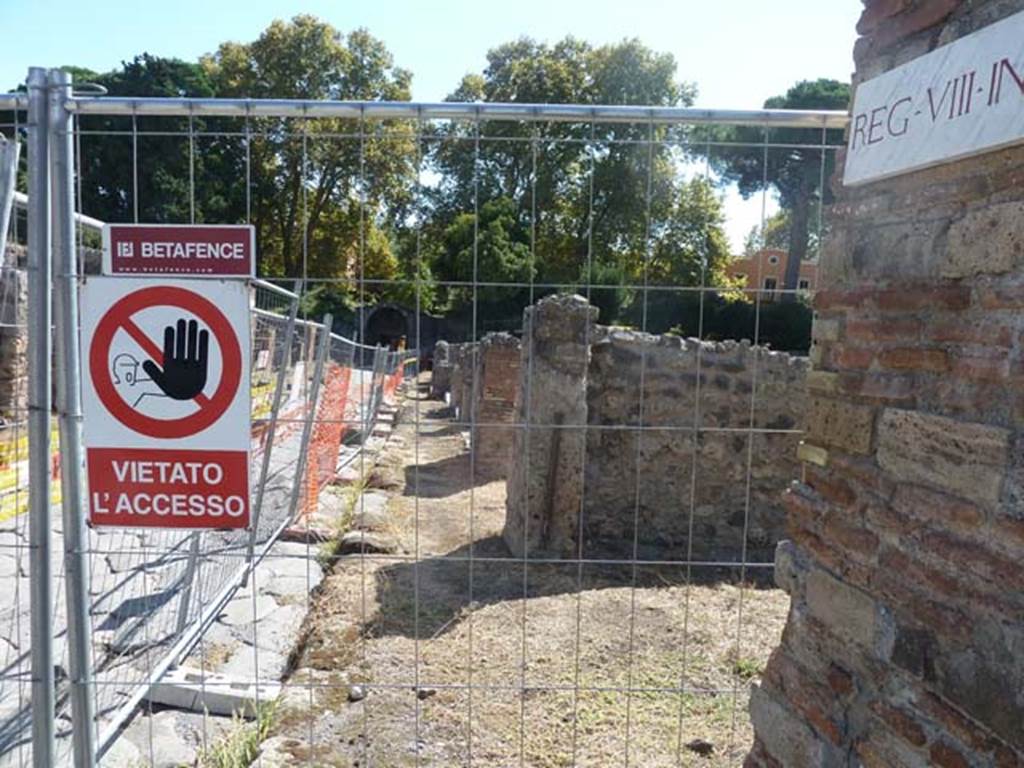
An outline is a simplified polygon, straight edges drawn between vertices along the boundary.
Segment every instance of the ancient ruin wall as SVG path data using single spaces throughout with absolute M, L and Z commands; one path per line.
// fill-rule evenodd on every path
M 475 468 L 482 476 L 506 476 L 509 467 L 514 431 L 515 403 L 519 387 L 520 341 L 509 333 L 490 333 L 480 340 L 478 354 L 478 381 L 475 392 L 474 418 L 471 442 L 475 455 Z
M 787 627 L 750 704 L 756 739 L 748 766 L 1023 766 L 1024 758 L 1024 411 L 1020 360 L 1024 320 L 1024 150 L 1019 146 L 852 189 L 834 185 L 839 193 L 822 259 L 823 288 L 816 298 L 808 441 L 818 447 L 816 462 L 787 500 L 790 544 L 779 547 L 775 577 L 792 595 Z M 855 51 L 858 83 L 1024 8 L 1022 0 L 866 0 Z
M 478 357 L 475 343 L 463 343 L 449 345 L 449 363 L 450 369 L 448 387 L 449 403 L 456 418 L 462 423 L 469 424 L 472 419 L 471 407 Z
M 447 395 L 457 421 L 469 431 L 475 470 L 481 477 L 504 477 L 508 470 L 513 439 L 516 397 L 519 390 L 520 341 L 508 333 L 489 333 L 478 342 L 456 344 L 440 341 L 436 345 L 431 389 L 433 397 L 442 398 Z
M 434 349 L 431 368 L 431 396 L 440 399 L 449 391 L 451 382 L 452 362 L 452 355 L 449 342 L 442 340 L 436 343 Z
M 770 561 L 783 529 L 783 490 L 800 474 L 796 456 L 806 399 L 807 360 L 738 342 L 708 343 L 594 325 L 592 308 L 580 296 L 547 298 L 528 310 L 520 386 L 530 383 L 529 399 L 520 394 L 517 420 L 531 425 L 512 452 L 504 539 L 513 551 L 539 556 L 632 558 L 634 551 L 642 559 L 687 558 Z
M 514 420 L 524 428 L 515 431 L 507 487 L 506 516 L 503 537 L 513 553 L 524 557 L 565 556 L 574 554 L 583 489 L 583 467 L 586 444 L 586 376 L 590 361 L 590 344 L 598 311 L 581 296 L 556 295 L 543 298 L 524 312 L 523 350 Z
M 587 384 L 588 424 L 584 505 L 584 552 L 587 557 L 632 556 L 636 528 L 637 555 L 643 559 L 684 559 L 689 555 L 700 559 L 772 561 L 775 543 L 781 538 L 784 516 L 781 496 L 791 481 L 799 477 L 797 451 L 806 403 L 807 360 L 738 342 L 715 343 L 611 329 L 592 345 Z

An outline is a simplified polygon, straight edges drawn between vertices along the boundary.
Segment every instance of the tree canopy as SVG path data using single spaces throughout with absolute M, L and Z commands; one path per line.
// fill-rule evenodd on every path
M 771 244 L 791 250 L 791 267 L 817 248 L 811 221 L 831 199 L 820 178 L 831 175 L 834 152 L 821 153 L 821 131 L 744 128 L 715 129 L 704 144 L 682 125 L 541 121 L 437 121 L 203 116 L 190 117 L 81 117 L 81 205 L 85 213 L 104 220 L 252 222 L 256 227 L 261 275 L 285 278 L 308 277 L 311 307 L 343 315 L 358 302 L 384 299 L 460 317 L 480 316 L 515 328 L 523 306 L 547 292 L 568 288 L 591 294 L 604 322 L 649 320 L 654 328 L 690 327 L 692 286 L 728 286 L 724 271 L 730 257 L 720 185 L 734 183 L 745 197 L 768 187 L 776 192 L 782 210 L 748 237 L 747 250 Z M 272 22 L 254 41 L 226 43 L 194 62 L 142 54 L 105 74 L 68 66 L 76 81 L 98 82 L 114 95 L 403 101 L 410 99 L 412 73 L 397 65 L 386 44 L 363 29 L 342 32 L 314 16 Z M 522 37 L 489 50 L 484 68 L 461 77 L 446 98 L 453 101 L 691 106 L 697 86 L 678 79 L 675 59 L 631 39 L 599 46 L 571 37 L 549 43 Z M 832 80 L 807 80 L 765 103 L 766 108 L 846 108 L 850 87 Z M 702 157 L 720 181 L 694 170 Z
M 832 199 L 828 181 L 834 169 L 835 152 L 812 146 L 824 144 L 834 146 L 842 141 L 842 131 L 813 129 L 790 128 L 765 130 L 757 127 L 739 126 L 722 130 L 710 155 L 711 164 L 727 181 L 735 182 L 744 198 L 769 187 L 774 190 L 788 219 L 789 229 L 787 240 L 790 254 L 783 287 L 788 290 L 796 289 L 801 262 L 807 257 L 811 230 L 811 211 L 814 206 L 831 204 Z M 764 102 L 765 109 L 815 109 L 846 110 L 850 97 L 850 85 L 832 79 L 818 79 L 798 82 L 783 95 L 770 98 Z
M 375 279 L 394 279 L 397 269 L 387 238 L 378 228 L 382 221 L 407 205 L 413 184 L 415 141 L 408 130 L 378 125 L 371 140 L 343 138 L 354 133 L 350 122 L 322 119 L 295 122 L 268 117 L 251 120 L 248 128 L 255 136 L 249 151 L 252 186 L 252 222 L 256 227 L 265 272 L 272 274 L 333 278 L 353 273 L 369 277 L 359 259 L 368 244 L 375 253 L 364 253 Z M 229 42 L 201 60 L 201 67 L 219 96 L 229 97 L 399 101 L 410 99 L 411 73 L 396 66 L 386 46 L 363 29 L 345 35 L 314 16 L 301 15 L 288 22 L 274 21 L 256 41 L 246 44 Z M 245 175 L 245 155 L 236 151 L 237 173 Z

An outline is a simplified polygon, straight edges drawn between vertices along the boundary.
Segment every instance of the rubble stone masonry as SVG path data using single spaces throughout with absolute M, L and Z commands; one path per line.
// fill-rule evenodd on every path
M 739 342 L 701 342 L 670 335 L 658 336 L 615 328 L 601 330 L 592 347 L 587 381 L 588 421 L 582 538 L 585 557 L 632 557 L 636 530 L 636 554 L 642 559 L 685 559 L 770 561 L 784 526 L 783 492 L 799 473 L 797 450 L 804 419 L 808 360 Z
M 833 181 L 839 198 L 824 251 L 816 312 L 808 435 L 818 460 L 788 495 L 787 541 L 776 553 L 776 580 L 792 597 L 787 627 L 750 702 L 756 738 L 746 765 L 757 766 L 1024 767 L 1024 275 L 1024 147 L 1018 146 L 855 188 Z M 1024 8 L 1024 0 L 866 0 L 855 51 L 856 84 Z
M 807 399 L 807 360 L 741 342 L 706 342 L 595 325 L 593 308 L 580 296 L 549 296 L 527 311 L 516 423 L 529 425 L 511 452 L 504 539 L 513 552 L 534 557 L 638 558 L 770 561 L 784 528 L 783 492 L 800 472 L 797 453 Z

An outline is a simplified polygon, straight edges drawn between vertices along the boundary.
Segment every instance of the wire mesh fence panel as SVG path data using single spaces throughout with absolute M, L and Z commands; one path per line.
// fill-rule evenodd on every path
M 31 669 L 27 640 L 30 634 L 30 595 L 27 582 L 30 543 L 26 513 L 28 505 L 28 449 L 27 412 L 28 374 L 26 360 L 27 345 L 28 281 L 25 269 L 27 232 L 24 210 L 12 200 L 7 217 L 0 215 L 7 229 L 0 234 L 0 242 L 7 244 L 0 269 L 0 392 L 0 555 L 4 599 L 0 603 L 0 633 L 5 639 L 0 657 L 0 719 L 27 729 L 28 723 L 23 714 L 30 701 Z M 24 143 L 27 114 L 20 109 L 0 114 L 0 134 L 11 148 L 15 143 L 21 144 L 19 173 L 26 162 Z M 13 738 L 8 728 L 0 726 L 0 750 L 14 763 L 30 760 L 31 748 L 26 738 Z
M 172 721 L 199 759 L 209 761 L 234 738 L 251 740 L 250 758 L 297 765 L 739 765 L 751 736 L 745 700 L 779 634 L 789 601 L 769 583 L 773 547 L 782 535 L 781 493 L 801 469 L 796 454 L 805 409 L 810 312 L 837 144 L 836 116 L 710 115 L 577 106 L 487 112 L 487 105 L 373 107 L 332 103 L 195 102 L 74 98 L 77 196 L 81 213 L 106 221 L 254 223 L 260 256 L 251 299 L 251 426 L 254 511 L 251 531 L 90 530 L 88 543 L 96 721 L 101 749 L 152 763 L 164 760 L 168 672 L 199 708 Z M 22 765 L 27 758 L 27 628 L 16 594 L 6 620 L 12 636 L 2 678 L 3 762 Z M 726 229 L 726 217 L 742 209 L 751 223 L 745 244 Z M 10 517 L 12 549 L 25 545 L 16 507 Z M 58 602 L 54 607 L 59 663 L 66 657 Z M 64 735 L 72 728 L 63 696 L 57 709 Z M 248 726 L 223 715 L 241 706 Z

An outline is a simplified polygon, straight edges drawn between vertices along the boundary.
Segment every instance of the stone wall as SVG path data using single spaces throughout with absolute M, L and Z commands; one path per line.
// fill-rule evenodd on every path
M 507 486 L 506 519 L 502 536 L 516 556 L 559 556 L 573 554 L 571 543 L 576 540 L 583 487 L 583 466 L 586 447 L 586 375 L 590 362 L 590 342 L 598 312 L 581 296 L 548 296 L 524 311 L 523 360 L 520 366 L 519 391 L 531 394 L 516 398 L 515 421 L 525 427 L 515 432 Z
M 782 494 L 799 472 L 797 451 L 806 403 L 807 361 L 741 342 L 710 343 L 594 325 L 595 310 L 581 297 L 556 296 L 544 299 L 526 312 L 521 388 L 530 383 L 530 397 L 519 396 L 516 421 L 530 426 L 512 451 L 505 538 L 512 551 L 536 556 L 633 557 L 660 559 L 770 560 L 783 527 Z
M 450 346 L 447 341 L 441 340 L 436 343 L 431 364 L 431 397 L 439 399 L 443 399 L 445 395 L 450 389 L 452 365 Z
M 489 333 L 481 339 L 478 349 L 478 381 L 475 392 L 474 415 L 471 444 L 475 454 L 475 468 L 480 474 L 491 477 L 505 475 L 508 469 L 514 430 L 515 402 L 519 386 L 520 342 L 516 337 L 506 333 Z
M 15 421 L 24 421 L 27 417 L 28 371 L 27 351 L 28 289 L 26 266 L 27 250 L 23 245 L 8 243 L 3 261 L 4 267 L 0 272 L 0 424 Z M 83 247 L 80 251 L 80 258 L 86 274 L 98 274 L 101 266 L 101 250 Z
M 822 258 L 822 286 L 816 298 L 811 405 L 807 441 L 816 447 L 815 461 L 787 498 L 789 542 L 777 550 L 776 579 L 792 596 L 787 628 L 750 703 L 756 738 L 748 766 L 1023 766 L 1024 758 L 1024 419 L 1020 355 L 1024 325 L 1024 148 L 1019 146 L 852 189 L 833 183 L 839 196 Z M 1024 0 L 868 0 L 858 28 L 856 83 L 1024 8 Z
M 797 451 L 806 403 L 807 360 L 741 342 L 715 343 L 611 329 L 594 342 L 587 380 L 588 421 L 583 534 L 585 557 L 631 556 L 636 524 L 638 555 L 644 559 L 685 559 L 689 553 L 698 559 L 747 560 L 770 561 L 783 529 L 783 492 L 800 473 Z M 622 429 L 642 423 L 644 430 Z
M 463 343 L 449 345 L 450 380 L 448 385 L 449 403 L 457 420 L 468 425 L 471 421 L 471 414 L 469 410 L 476 376 L 476 367 L 478 359 L 475 343 Z

